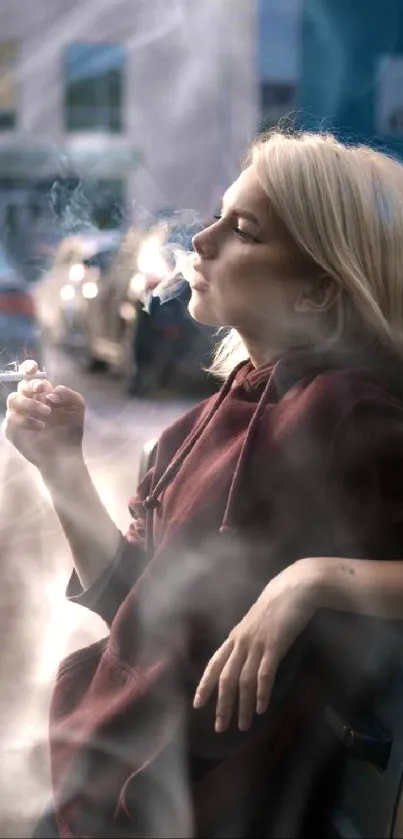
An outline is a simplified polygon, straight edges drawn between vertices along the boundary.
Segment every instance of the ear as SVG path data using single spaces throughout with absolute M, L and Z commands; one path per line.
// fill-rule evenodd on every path
M 304 314 L 324 312 L 330 309 L 335 303 L 340 296 L 341 290 L 338 284 L 331 278 L 327 276 L 323 276 L 314 280 L 310 281 L 309 285 L 304 284 L 294 302 L 294 311 L 298 313 Z

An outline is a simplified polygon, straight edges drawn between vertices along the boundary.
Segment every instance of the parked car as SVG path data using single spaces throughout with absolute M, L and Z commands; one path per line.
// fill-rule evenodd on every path
M 118 247 L 121 237 L 119 231 L 105 231 L 92 234 L 82 234 L 66 237 L 57 249 L 49 271 L 35 284 L 34 295 L 41 326 L 48 343 L 74 345 L 75 321 L 82 316 L 82 289 L 91 288 L 85 284 L 92 279 L 87 276 L 86 261 L 93 256 Z
M 29 285 L 24 278 L 15 268 L 4 251 L 0 246 L 0 369 L 7 370 L 19 365 L 26 358 L 35 358 L 41 366 L 43 362 L 43 350 L 41 333 L 36 315 L 34 300 Z M 7 395 L 7 386 L 1 384 L 1 394 L 3 398 Z
M 75 322 L 76 331 L 75 338 L 79 360 L 89 370 L 101 363 L 106 364 L 121 376 L 127 394 L 145 394 L 173 382 L 190 387 L 214 389 L 215 385 L 201 368 L 208 362 L 212 347 L 212 331 L 195 323 L 190 317 L 184 300 L 173 300 L 149 314 L 145 309 L 144 303 L 146 298 L 172 269 L 168 252 L 163 250 L 169 239 L 166 225 L 158 225 L 146 232 L 132 228 L 123 239 L 120 246 L 99 251 L 83 261 L 87 285 L 81 284 L 80 316 Z

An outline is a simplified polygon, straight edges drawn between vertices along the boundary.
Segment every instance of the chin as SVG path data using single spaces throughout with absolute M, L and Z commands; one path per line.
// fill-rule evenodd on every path
M 203 299 L 198 294 L 193 292 L 188 307 L 189 314 L 193 319 L 201 324 L 206 326 L 219 327 L 223 325 L 222 321 L 217 316 L 212 310 L 211 306 Z

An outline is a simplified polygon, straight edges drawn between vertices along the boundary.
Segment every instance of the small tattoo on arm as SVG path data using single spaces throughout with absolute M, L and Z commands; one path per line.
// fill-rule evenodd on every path
M 338 566 L 340 570 L 345 572 L 352 576 L 356 575 L 355 574 L 355 570 L 352 567 L 345 563 L 342 563 Z

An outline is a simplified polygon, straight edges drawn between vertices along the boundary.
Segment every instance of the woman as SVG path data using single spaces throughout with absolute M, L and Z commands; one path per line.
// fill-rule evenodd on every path
M 200 404 L 161 435 L 155 463 L 130 503 L 132 522 L 127 539 L 120 534 L 101 503 L 86 468 L 82 451 L 84 402 L 79 393 L 35 379 L 35 364 L 27 363 L 30 376 L 8 400 L 5 435 L 41 471 L 72 550 L 75 567 L 67 595 L 101 615 L 111 628 L 107 639 L 69 657 L 60 668 L 52 704 L 50 729 L 55 821 L 60 837 L 235 835 L 258 835 L 271 824 L 285 774 L 307 725 L 307 712 L 329 697 L 343 706 L 363 690 L 363 678 L 381 667 L 372 657 L 379 627 L 364 617 L 403 617 L 403 405 L 400 394 L 403 314 L 403 167 L 367 147 L 346 147 L 330 135 L 286 135 L 276 132 L 256 142 L 247 165 L 224 197 L 221 213 L 193 240 L 196 254 L 189 311 L 200 323 L 233 328 L 219 350 L 213 369 L 226 378 L 219 394 Z M 336 610 L 346 613 L 341 624 L 331 619 Z M 340 656 L 339 639 L 348 640 Z

